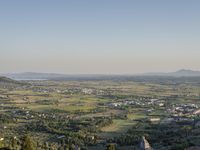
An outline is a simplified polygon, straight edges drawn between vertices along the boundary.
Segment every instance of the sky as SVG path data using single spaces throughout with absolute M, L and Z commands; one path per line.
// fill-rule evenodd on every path
M 35 0 L 31 1 L 25 0 L 5 0 L 0 2 L 0 73 L 17 72 L 46 72 L 72 74 L 133 74 L 147 72 L 169 72 L 185 68 L 186 69 L 200 70 L 200 0 Z

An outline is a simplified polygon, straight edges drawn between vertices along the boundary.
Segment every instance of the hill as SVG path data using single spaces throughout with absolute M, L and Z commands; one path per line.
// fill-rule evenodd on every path
M 23 73 L 13 73 L 3 74 L 1 75 L 10 78 L 14 80 L 114 80 L 112 79 L 120 80 L 140 78 L 142 77 L 145 78 L 151 76 L 159 77 L 157 76 L 164 77 L 200 77 L 200 71 L 196 71 L 190 70 L 182 69 L 175 72 L 161 73 L 149 73 L 133 75 L 115 75 L 109 74 L 111 75 L 97 74 L 70 74 L 72 75 L 66 74 L 47 73 L 25 72 Z
M 67 76 L 63 74 L 49 73 L 45 73 L 29 72 L 26 72 L 22 73 L 12 73 L 4 74 L 2 75 L 12 79 L 17 80 L 46 80 L 54 78 L 61 78 Z
M 27 83 L 23 83 L 9 78 L 2 76 L 0 76 L 0 84 L 3 85 L 9 85 L 7 84 L 12 85 L 24 85 Z
M 182 69 L 174 72 L 162 73 L 148 73 L 142 74 L 145 76 L 165 76 L 180 77 L 200 77 L 200 71 L 195 71 L 187 69 Z

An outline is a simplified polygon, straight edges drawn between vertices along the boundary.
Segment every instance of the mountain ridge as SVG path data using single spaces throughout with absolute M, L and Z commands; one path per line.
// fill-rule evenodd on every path
M 165 73 L 161 72 L 155 73 L 155 72 L 142 74 L 145 76 L 170 76 L 174 77 L 172 76 L 177 77 L 195 77 L 200 76 L 200 71 L 196 71 L 189 69 L 182 69 L 178 70 L 174 72 L 169 72 Z
M 0 76 L 0 84 L 12 84 L 19 85 L 23 85 L 26 84 L 12 79 L 4 76 Z
M 181 69 L 174 72 L 169 72 L 165 73 L 161 72 L 154 72 L 141 74 L 125 75 L 127 74 L 122 75 L 110 74 L 111 75 L 101 74 L 67 74 L 51 73 L 47 73 L 31 72 L 13 73 L 1 74 L 1 75 L 6 77 L 9 78 L 16 80 L 46 80 L 51 79 L 74 78 L 82 77 L 87 78 L 93 77 L 91 78 L 98 77 L 105 77 L 114 76 L 112 77 L 119 76 L 163 76 L 180 77 L 200 77 L 200 71 L 196 71 L 188 69 Z

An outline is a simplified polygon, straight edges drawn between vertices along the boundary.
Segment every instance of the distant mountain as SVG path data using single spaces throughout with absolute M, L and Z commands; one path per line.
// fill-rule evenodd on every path
M 57 78 L 61 78 L 67 76 L 63 74 L 47 73 L 43 73 L 29 72 L 26 72 L 22 73 L 12 73 L 4 74 L 2 75 L 12 79 L 19 80 L 45 80 Z
M 180 77 L 198 77 L 199 76 L 200 78 L 200 71 L 195 71 L 187 69 L 182 69 L 175 72 L 163 73 L 147 73 L 142 75 L 147 76 L 165 76 Z
M 0 75 L 5 76 L 12 79 L 17 80 L 98 80 L 109 79 L 113 79 L 113 77 L 117 77 L 119 75 L 107 75 L 91 74 L 64 74 L 48 73 L 43 73 L 29 72 L 25 72 L 23 73 L 14 73 L 2 74 Z
M 172 74 L 172 75 L 179 76 L 200 76 L 200 71 L 196 71 L 183 69 L 181 70 L 179 70 L 173 73 Z
M 110 75 L 86 74 L 80 75 L 82 74 L 68 75 L 64 74 L 48 73 L 40 73 L 32 72 L 16 73 L 0 74 L 3 76 L 16 80 L 107 80 L 118 79 L 134 77 L 145 76 L 159 76 L 166 77 L 164 76 L 175 77 L 200 77 L 200 71 L 196 71 L 190 70 L 182 69 L 175 72 L 163 73 L 148 73 L 136 75 Z

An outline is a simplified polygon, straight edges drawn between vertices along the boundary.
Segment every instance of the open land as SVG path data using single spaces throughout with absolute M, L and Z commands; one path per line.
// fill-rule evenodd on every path
M 184 149 L 191 146 L 200 146 L 200 140 L 199 136 L 200 130 L 200 82 L 199 78 L 195 77 L 190 78 L 152 77 L 122 78 L 115 80 L 107 79 L 95 80 L 28 80 L 19 83 L 15 82 L 7 84 L 6 82 L 0 83 L 0 133 L 1 145 L 15 149 L 21 149 L 21 142 L 25 136 L 31 137 L 34 146 L 38 149 L 92 149 L 105 149 L 110 143 L 119 149 L 138 149 L 142 135 L 146 138 L 154 149 L 164 150 L 179 149 Z

